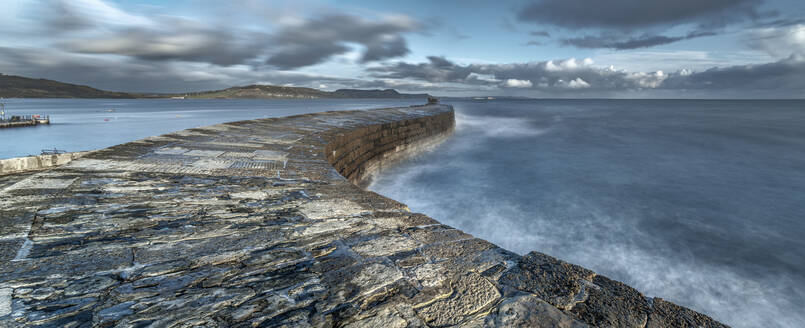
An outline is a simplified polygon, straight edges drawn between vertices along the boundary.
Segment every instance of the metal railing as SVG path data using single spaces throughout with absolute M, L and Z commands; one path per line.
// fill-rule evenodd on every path
M 4 118 L 0 117 L 0 123 L 8 123 L 23 122 L 40 121 L 45 120 L 49 121 L 49 115 L 15 115 L 9 116 Z
M 63 154 L 67 152 L 65 150 L 61 150 L 54 148 L 52 149 L 45 149 L 41 150 L 41 155 L 54 155 Z

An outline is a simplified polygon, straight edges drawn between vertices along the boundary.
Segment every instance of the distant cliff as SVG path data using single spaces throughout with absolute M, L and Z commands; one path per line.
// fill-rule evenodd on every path
M 323 91 L 310 88 L 267 85 L 251 85 L 247 86 L 241 86 L 220 90 L 186 94 L 186 98 L 254 98 L 258 99 L 263 98 L 303 98 L 307 99 L 318 98 L 393 98 L 397 99 L 404 98 L 419 98 L 424 99 L 430 96 L 427 94 L 404 94 L 392 89 L 378 90 L 340 89 L 333 92 Z
M 0 74 L 0 97 L 7 98 L 135 98 L 137 95 L 119 92 L 113 92 L 96 89 L 88 86 L 65 83 L 46 79 L 35 79 L 17 76 Z
M 407 98 L 427 98 L 429 94 L 403 94 L 392 89 L 378 90 L 339 89 L 333 92 L 324 91 L 310 88 L 267 85 L 253 85 L 232 87 L 227 89 L 178 94 L 164 93 L 131 93 L 104 91 L 87 86 L 66 83 L 44 79 L 38 79 L 9 75 L 0 75 L 0 97 L 7 98 L 168 98 L 177 97 L 207 99 L 280 99 L 285 98 L 302 99 L 325 98 L 392 98 L 396 99 Z
M 381 90 L 377 89 L 373 90 L 344 89 L 339 89 L 331 93 L 344 98 L 421 98 L 423 99 L 431 96 L 428 94 L 402 94 L 393 89 L 389 89 Z
M 298 87 L 292 87 L 268 85 L 250 85 L 248 86 L 241 86 L 233 87 L 221 90 L 206 91 L 194 93 L 190 93 L 171 96 L 184 96 L 187 98 L 192 98 L 213 99 L 217 98 L 232 99 L 241 99 L 245 98 L 249 99 L 280 98 L 330 98 L 328 92 L 318 90 L 310 88 Z

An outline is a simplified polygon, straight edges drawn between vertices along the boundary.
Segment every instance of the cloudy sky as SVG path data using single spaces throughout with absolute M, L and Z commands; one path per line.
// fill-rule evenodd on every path
M 698 98 L 803 98 L 805 94 L 805 0 L 654 0 L 414 1 L 343 0 L 339 1 L 183 0 L 169 1 L 147 0 L 5 0 L 0 17 L 0 72 L 89 85 L 107 90 L 141 92 L 179 92 L 215 89 L 255 83 L 312 87 L 329 90 L 340 88 L 386 88 L 448 96 L 497 95 L 540 97 Z

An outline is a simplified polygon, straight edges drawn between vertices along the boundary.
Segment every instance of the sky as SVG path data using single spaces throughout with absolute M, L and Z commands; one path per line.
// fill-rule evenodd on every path
M 378 89 L 392 88 L 404 92 L 423 92 L 443 96 L 510 96 L 544 98 L 805 98 L 805 0 L 644 0 L 422 1 L 310 0 L 278 1 L 242 0 L 163 0 L 3 0 L 0 24 L 0 73 L 83 84 L 106 90 L 134 92 L 186 92 L 226 88 L 239 85 L 264 84 L 309 87 L 326 90 L 345 88 Z

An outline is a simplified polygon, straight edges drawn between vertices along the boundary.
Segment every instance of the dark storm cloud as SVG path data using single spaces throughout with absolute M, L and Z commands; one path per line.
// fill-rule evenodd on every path
M 352 86 L 352 88 L 367 89 L 387 89 L 404 90 L 410 92 L 415 92 L 432 93 L 436 91 L 459 90 L 457 89 L 465 90 L 467 89 L 454 88 L 426 83 L 409 82 L 385 80 L 364 80 L 366 81 L 355 82 Z
M 720 68 L 713 68 L 700 72 L 687 75 L 679 74 L 672 76 L 662 84 L 664 89 L 699 89 L 722 90 L 726 89 L 741 90 L 788 90 L 796 91 L 788 96 L 800 98 L 805 94 L 805 56 L 793 55 L 779 61 L 765 64 L 743 65 Z
M 676 0 L 672 1 L 664 0 L 616 0 L 592 2 L 585 0 L 541 0 L 532 2 L 520 9 L 517 17 L 520 21 L 553 25 L 571 29 L 594 28 L 617 29 L 626 29 L 642 27 L 651 27 L 659 25 L 672 25 L 684 23 L 694 23 L 704 26 L 722 26 L 737 20 L 748 18 L 756 18 L 765 14 L 758 11 L 761 0 Z
M 541 30 L 537 30 L 539 31 L 533 31 L 529 32 L 529 36 L 533 36 L 541 39 L 550 38 L 551 34 L 547 31 Z M 539 46 L 544 45 L 544 42 L 535 40 L 530 40 L 532 41 L 528 41 L 525 45 L 530 46 Z
M 48 33 L 61 33 L 67 31 L 79 30 L 91 27 L 95 24 L 86 17 L 82 15 L 73 7 L 66 2 L 62 1 L 53 1 L 48 4 L 51 11 L 51 15 L 48 15 L 46 27 Z
M 321 84 L 336 87 L 350 87 L 363 81 L 352 79 L 287 72 L 268 71 L 183 62 L 165 61 L 148 61 L 136 59 L 110 58 L 101 58 L 50 50 L 34 48 L 16 48 L 0 47 L 0 72 L 37 78 L 44 78 L 67 82 L 87 85 L 113 91 L 144 92 L 187 92 L 227 88 L 233 86 L 260 83 L 301 86 L 320 88 Z
M 177 92 L 207 90 L 257 83 L 286 84 L 318 88 L 392 88 L 405 91 L 506 94 L 530 96 L 615 96 L 625 94 L 653 95 L 662 91 L 666 96 L 691 95 L 690 90 L 699 90 L 705 98 L 720 94 L 745 95 L 800 97 L 805 93 L 804 27 L 800 19 L 783 19 L 762 25 L 757 21 L 746 42 L 755 48 L 785 59 L 767 64 L 723 67 L 699 72 L 635 72 L 597 67 L 588 59 L 499 64 L 460 64 L 443 57 L 430 56 L 425 63 L 391 62 L 384 61 L 410 53 L 405 37 L 407 33 L 420 33 L 449 27 L 421 23 L 405 16 L 389 16 L 371 19 L 345 14 L 298 17 L 281 16 L 263 30 L 250 30 L 247 24 L 225 20 L 212 22 L 174 16 L 153 16 L 133 15 L 100 1 L 54 1 L 39 18 L 47 25 L 39 29 L 41 45 L 24 48 L 0 48 L 0 72 L 90 85 L 116 91 L 151 92 Z M 646 29 L 634 34 L 615 23 L 585 33 L 593 36 L 560 39 L 556 42 L 587 48 L 631 49 L 656 45 L 712 34 L 705 26 L 719 21 L 716 14 L 691 15 L 673 22 L 692 22 L 694 33 L 677 36 L 664 36 Z M 372 62 L 362 78 L 342 78 L 285 71 L 324 62 L 345 53 L 349 61 Z M 728 13 L 749 7 L 742 17 L 751 17 L 756 10 L 755 1 L 745 0 L 722 6 Z M 542 30 L 532 30 L 532 44 L 548 39 L 552 34 Z M 655 19 L 657 26 L 676 24 L 667 19 Z M 554 26 L 551 31 L 572 30 L 580 27 Z M 623 6 L 625 0 L 616 0 L 612 6 Z M 552 5 L 553 0 L 538 2 Z
M 329 15 L 297 17 L 290 14 L 275 16 L 254 15 L 266 24 L 248 24 L 226 17 L 210 20 L 168 15 L 144 15 L 129 13 L 112 4 L 102 1 L 44 0 L 41 7 L 31 8 L 30 18 L 42 22 L 33 34 L 43 45 L 24 48 L 0 48 L 0 72 L 89 85 L 115 91 L 148 92 L 176 92 L 206 90 L 257 83 L 302 86 L 327 89 L 359 86 L 362 80 L 276 70 L 294 69 L 324 62 L 337 55 L 355 51 L 362 51 L 355 60 L 364 63 L 402 56 L 410 52 L 404 34 L 410 32 L 425 33 L 428 27 L 404 15 L 369 18 L 330 11 Z M 382 81 L 375 84 L 394 85 L 393 81 Z
M 602 48 L 607 48 L 619 50 L 643 48 L 666 44 L 689 39 L 706 36 L 712 36 L 716 33 L 708 32 L 697 32 L 682 36 L 671 37 L 662 35 L 645 35 L 623 39 L 609 35 L 592 36 L 588 36 L 573 38 L 562 39 L 560 42 L 565 45 L 569 45 L 581 48 L 587 48 L 591 49 Z
M 350 48 L 340 44 L 334 43 L 314 44 L 304 45 L 287 45 L 280 51 L 271 56 L 267 61 L 268 64 L 281 69 L 293 69 L 312 65 L 320 63 L 328 59 L 332 56 L 338 54 L 346 53 Z
M 93 57 L 43 49 L 13 48 L 0 47 L 0 55 L 3 59 L 0 63 L 0 71 L 9 74 L 21 75 L 27 77 L 51 79 L 71 83 L 83 84 L 114 91 L 173 92 L 180 92 L 190 90 L 201 85 L 206 86 L 210 82 L 188 77 L 185 72 L 180 71 L 180 67 L 168 62 L 143 62 L 139 60 L 128 60 Z M 224 84 L 230 76 L 220 75 L 221 80 Z
M 223 88 L 260 82 L 281 85 L 286 84 L 319 88 L 324 84 L 328 89 L 343 88 L 390 88 L 412 92 L 476 94 L 480 93 L 517 92 L 522 95 L 557 97 L 614 96 L 638 93 L 645 95 L 676 96 L 681 92 L 688 96 L 715 97 L 801 97 L 805 92 L 805 57 L 794 55 L 779 61 L 760 65 L 744 65 L 715 68 L 699 72 L 682 71 L 670 73 L 653 73 L 633 72 L 596 67 L 590 60 L 565 60 L 503 64 L 475 64 L 461 65 L 442 57 L 429 57 L 426 63 L 394 63 L 370 69 L 371 79 L 353 79 L 296 73 L 247 69 L 186 62 L 164 61 L 151 61 L 113 57 L 101 58 L 52 50 L 8 48 L 0 47 L 0 72 L 58 80 L 101 87 L 108 90 L 142 92 L 185 92 Z
M 75 53 L 124 55 L 138 60 L 159 61 L 183 61 L 207 63 L 225 66 L 244 64 L 257 67 L 267 64 L 279 69 L 293 69 L 321 63 L 337 55 L 351 51 L 354 43 L 364 48 L 359 61 L 364 62 L 377 61 L 406 55 L 410 52 L 403 34 L 415 31 L 422 31 L 426 28 L 418 22 L 405 16 L 394 16 L 373 20 L 346 14 L 334 14 L 297 20 L 292 23 L 278 23 L 274 32 L 266 32 L 244 28 L 234 21 L 211 22 L 173 16 L 158 16 L 154 17 L 134 16 L 102 3 L 108 15 L 120 17 L 102 17 L 74 2 L 64 1 L 52 1 L 45 12 L 40 13 L 46 22 L 43 37 L 60 33 L 59 39 L 53 42 L 62 49 Z
M 793 55 L 783 60 L 759 65 L 743 65 L 715 68 L 700 72 L 681 71 L 673 73 L 654 72 L 650 73 L 634 72 L 595 67 L 590 60 L 581 61 L 573 59 L 558 61 L 504 64 L 478 64 L 460 65 L 441 57 L 429 57 L 429 62 L 416 64 L 400 63 L 372 69 L 373 75 L 378 78 L 411 79 L 437 83 L 445 82 L 493 86 L 501 88 L 523 88 L 561 93 L 586 91 L 615 93 L 628 91 L 643 90 L 671 91 L 676 90 L 700 90 L 704 89 L 730 92 L 735 95 L 746 93 L 757 94 L 757 91 L 775 90 L 774 95 L 786 95 L 790 97 L 801 97 L 805 92 L 805 57 Z
M 472 71 L 470 66 L 463 67 L 455 64 L 443 57 L 429 56 L 427 63 L 410 64 L 403 62 L 396 63 L 392 66 L 386 66 L 367 69 L 376 77 L 396 79 L 412 78 L 430 82 L 457 82 L 464 81 Z
M 259 55 L 268 46 L 270 39 L 268 34 L 244 31 L 234 32 L 224 28 L 200 24 L 195 21 L 177 18 L 165 18 L 157 21 L 154 26 L 144 26 L 121 28 L 108 35 L 89 37 L 79 37 L 59 42 L 60 47 L 73 52 L 91 54 L 112 54 L 130 56 L 138 59 L 155 61 L 172 60 L 203 62 L 226 66 L 245 63 Z
M 563 38 L 559 44 L 591 49 L 604 48 L 620 50 L 652 47 L 676 42 L 702 36 L 715 35 L 722 32 L 725 26 L 750 20 L 757 23 L 778 16 L 777 12 L 760 10 L 763 0 L 650 0 L 615 0 L 591 3 L 585 0 L 538 0 L 521 7 L 517 14 L 518 19 L 524 22 L 557 27 L 566 31 L 599 31 L 598 35 L 591 35 Z M 686 35 L 668 36 L 657 33 L 661 29 L 679 25 L 687 25 L 695 30 Z
M 398 35 L 388 35 L 385 37 L 366 44 L 365 43 L 366 49 L 361 60 L 363 62 L 377 61 L 397 57 L 403 56 L 410 53 L 410 49 L 408 49 L 406 40 L 402 37 Z
M 502 64 L 481 64 L 459 65 L 442 57 L 428 57 L 429 62 L 416 64 L 403 63 L 371 69 L 374 77 L 401 79 L 409 78 L 432 82 L 448 82 L 481 85 L 490 85 L 505 88 L 528 88 L 564 91 L 586 89 L 613 90 L 621 90 L 633 88 L 639 88 L 643 85 L 652 85 L 657 78 L 662 79 L 651 74 L 639 76 L 619 71 L 605 70 L 591 66 L 592 62 L 588 60 L 579 61 L 575 59 L 524 63 Z
M 758 22 L 754 27 L 786 27 L 805 24 L 805 18 L 797 17 L 794 18 L 789 17 L 785 18 L 775 19 L 774 20 Z
M 347 15 L 331 15 L 309 20 L 301 24 L 289 25 L 278 31 L 272 41 L 278 49 L 268 58 L 267 63 L 282 69 L 290 69 L 317 64 L 335 55 L 346 53 L 350 49 L 343 43 L 356 43 L 364 46 L 365 50 L 361 58 L 362 62 L 374 61 L 403 56 L 410 52 L 406 41 L 400 34 L 420 29 L 421 25 L 415 21 L 402 17 L 376 21 L 370 21 L 359 17 Z
M 805 55 L 805 24 L 797 24 L 778 25 L 753 29 L 744 35 L 744 40 L 745 44 L 754 49 L 762 51 L 779 58 L 789 56 L 793 54 L 800 55 Z

